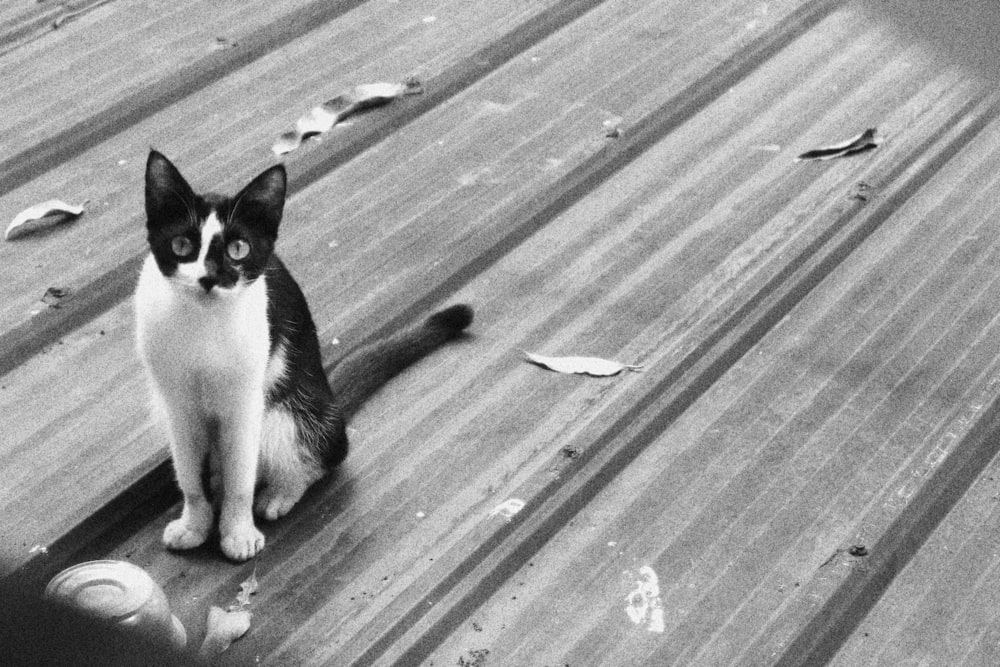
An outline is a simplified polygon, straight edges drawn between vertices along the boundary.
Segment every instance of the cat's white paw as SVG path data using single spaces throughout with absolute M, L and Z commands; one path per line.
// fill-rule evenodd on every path
M 304 491 L 275 490 L 271 487 L 266 487 L 259 492 L 255 505 L 255 511 L 257 515 L 269 521 L 273 521 L 287 514 L 300 499 Z
M 194 525 L 183 517 L 170 522 L 165 528 L 162 539 L 163 543 L 167 548 L 175 550 L 185 550 L 195 548 L 204 543 L 209 533 L 210 525 L 206 527 Z
M 265 544 L 265 536 L 251 523 L 223 533 L 220 545 L 223 552 L 230 559 L 236 561 L 244 561 L 254 557 L 262 550 Z

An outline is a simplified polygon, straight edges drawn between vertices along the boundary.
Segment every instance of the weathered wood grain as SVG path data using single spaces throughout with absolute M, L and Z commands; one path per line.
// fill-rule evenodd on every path
M 261 581 L 251 631 L 224 656 L 223 663 L 318 664 L 823 664 L 840 649 L 839 664 L 925 659 L 979 663 L 992 656 L 995 555 L 981 521 L 989 521 L 1000 371 L 996 173 L 1000 104 L 995 95 L 833 0 L 784 4 L 647 2 L 397 3 L 368 0 L 307 29 L 291 28 L 246 63 L 196 60 L 177 78 L 131 74 L 159 96 L 121 129 L 108 127 L 69 147 L 65 165 L 44 164 L 7 194 L 33 197 L 52 187 L 80 195 L 95 187 L 108 203 L 101 213 L 0 257 L 12 278 L 0 303 L 0 406 L 6 427 L 0 449 L 0 557 L 38 585 L 62 566 L 91 558 L 124 558 L 143 566 L 162 584 L 191 638 L 201 637 L 209 604 L 228 604 L 253 568 Z M 350 425 L 354 451 L 341 471 L 309 493 L 292 515 L 264 527 L 270 545 L 252 565 L 232 566 L 211 545 L 187 554 L 167 553 L 158 542 L 164 523 L 176 513 L 162 441 L 148 422 L 141 376 L 131 348 L 130 288 L 142 247 L 136 206 L 141 160 L 150 141 L 171 154 L 197 185 L 230 189 L 270 161 L 269 142 L 307 108 L 356 82 L 421 75 L 428 92 L 355 121 L 286 158 L 294 185 L 279 249 L 310 297 L 328 363 L 350 345 L 414 319 L 446 301 L 471 301 L 478 309 L 472 335 L 390 383 Z M 591 354 L 643 365 L 643 371 L 605 380 L 560 376 L 522 362 L 520 349 L 556 354 Z M 877 151 L 841 162 L 794 164 L 795 154 L 874 126 L 888 137 Z M 643 565 L 658 573 L 663 630 L 628 619 Z M 41 292 L 24 291 L 33 280 L 73 287 L 64 307 L 27 317 Z M 90 122 L 100 128 L 127 85 L 94 107 Z M 276 4 L 272 11 L 305 16 L 318 4 Z M 511 497 L 526 503 L 510 520 L 493 511 Z M 949 568 L 948 540 L 961 543 L 959 568 Z M 165 43 L 201 33 L 152 31 Z M 927 639 L 944 618 L 946 643 Z M 90 166 L 113 163 L 126 169 L 101 173 Z

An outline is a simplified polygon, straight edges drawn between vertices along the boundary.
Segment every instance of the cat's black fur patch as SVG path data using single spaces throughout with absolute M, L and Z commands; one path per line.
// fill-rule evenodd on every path
M 206 259 L 211 272 L 200 283 L 208 291 L 213 287 L 232 288 L 241 277 L 251 283 L 266 270 L 272 254 L 284 203 L 287 177 L 283 166 L 278 165 L 262 173 L 235 196 L 227 197 L 214 194 L 197 195 L 168 159 L 156 151 L 151 151 L 147 162 L 146 188 L 147 237 L 153 255 L 163 276 L 174 276 L 179 263 L 194 261 L 200 257 L 202 239 L 201 230 L 206 218 L 214 210 L 222 228 L 222 236 L 211 239 Z M 227 245 L 238 238 L 250 242 L 250 253 L 245 259 L 233 260 L 226 252 Z M 171 243 L 176 236 L 183 236 L 191 242 L 193 251 L 181 259 L 172 251 Z
M 295 280 L 277 255 L 272 255 L 265 274 L 268 297 L 268 318 L 272 356 L 280 344 L 285 351 L 288 374 L 272 387 L 267 398 L 269 405 L 282 405 L 295 415 L 297 423 L 311 425 L 318 428 L 299 429 L 311 431 L 313 437 L 303 438 L 303 445 L 309 448 L 309 454 L 329 468 L 337 465 L 346 457 L 348 448 L 344 417 L 336 407 L 334 397 L 325 374 L 316 329 L 304 295 Z
M 158 152 L 151 151 L 147 161 L 146 174 L 145 204 L 147 219 L 147 239 L 152 253 L 162 274 L 168 277 L 174 276 L 180 261 L 194 261 L 198 256 L 197 249 L 200 245 L 200 233 L 201 223 L 210 213 L 212 204 L 204 198 L 197 196 L 171 162 Z M 195 250 L 189 257 L 183 260 L 175 255 L 171 248 L 172 239 L 178 236 L 184 236 L 192 243 Z

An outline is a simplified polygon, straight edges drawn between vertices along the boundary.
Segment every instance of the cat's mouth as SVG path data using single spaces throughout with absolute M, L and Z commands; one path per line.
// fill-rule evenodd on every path
M 235 285 L 229 286 L 221 284 L 217 279 L 206 278 L 202 277 L 194 281 L 186 280 L 179 281 L 184 290 L 197 300 L 202 301 L 209 301 L 225 297 L 235 292 Z

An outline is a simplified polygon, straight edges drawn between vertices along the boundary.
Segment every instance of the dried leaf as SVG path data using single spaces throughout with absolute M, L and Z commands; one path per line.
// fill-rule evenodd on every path
M 228 37 L 219 35 L 221 36 L 216 36 L 213 46 L 214 49 L 218 50 L 222 50 L 234 48 L 239 44 Z
M 807 160 L 824 160 L 852 155 L 867 151 L 876 148 L 883 139 L 877 135 L 877 128 L 869 128 L 856 137 L 841 143 L 805 152 L 796 157 L 796 162 Z
M 20 212 L 7 227 L 5 233 L 5 240 L 18 237 L 45 227 L 75 219 L 84 213 L 83 205 L 77 206 L 66 203 L 60 200 L 49 200 L 30 207 Z
M 206 659 L 218 655 L 227 650 L 232 643 L 244 635 L 249 629 L 252 616 L 251 612 L 247 610 L 226 611 L 213 605 L 209 610 L 206 627 L 206 636 L 199 651 L 201 658 Z
M 41 299 L 42 302 L 51 308 L 60 308 L 61 306 L 62 299 L 69 295 L 69 290 L 65 288 L 55 287 L 49 287 Z
M 256 566 L 250 577 L 240 584 L 239 592 L 236 598 L 236 602 L 227 609 L 233 611 L 249 606 L 251 601 L 250 599 L 257 591 L 259 587 L 258 581 L 256 575 Z
M 422 94 L 422 88 L 416 80 L 411 79 L 404 83 L 379 83 L 359 85 L 351 91 L 335 97 L 312 109 L 296 122 L 296 128 L 282 134 L 272 148 L 276 155 L 283 155 L 297 149 L 305 139 L 311 136 L 324 133 L 350 116 L 361 111 L 386 104 L 403 95 Z
M 608 138 L 620 138 L 622 133 L 621 126 L 623 119 L 617 116 L 604 121 L 602 125 L 604 130 L 604 136 Z
M 867 202 L 869 198 L 869 194 L 873 187 L 864 181 L 860 181 L 853 186 L 850 193 L 849 198 L 863 202 Z
M 557 372 L 571 374 L 582 374 L 600 377 L 614 376 L 624 370 L 639 371 L 642 365 L 628 365 L 613 361 L 592 357 L 551 357 L 525 352 L 527 360 L 532 363 Z

